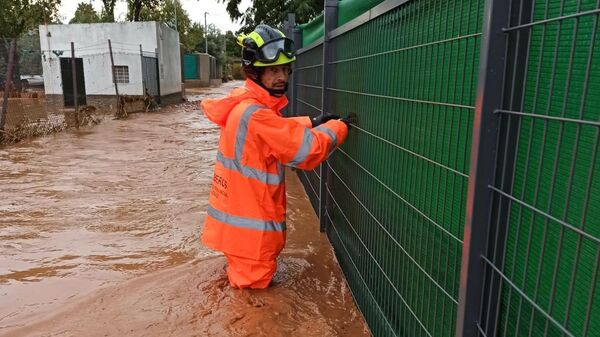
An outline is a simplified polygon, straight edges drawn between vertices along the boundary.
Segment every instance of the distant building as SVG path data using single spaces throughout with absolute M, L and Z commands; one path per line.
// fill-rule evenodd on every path
M 195 52 L 197 53 L 185 54 L 183 58 L 183 70 L 185 84 L 185 88 L 198 87 L 220 86 L 222 82 L 222 65 L 219 65 L 215 57 L 208 54 Z
M 165 103 L 181 101 L 182 95 L 181 57 L 178 32 L 159 22 L 142 22 L 53 25 L 41 25 L 39 29 L 45 90 L 48 103 L 66 107 L 74 105 L 73 92 L 73 78 L 71 58 L 71 42 L 74 42 L 78 104 L 114 109 L 116 105 L 115 88 L 113 82 L 108 40 L 111 40 L 115 72 L 119 94 L 141 96 L 146 91 L 161 103 Z

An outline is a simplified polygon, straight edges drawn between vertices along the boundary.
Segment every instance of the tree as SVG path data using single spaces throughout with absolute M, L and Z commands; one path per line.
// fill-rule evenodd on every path
M 101 21 L 99 14 L 98 14 L 90 3 L 85 3 L 81 2 L 83 3 L 79 3 L 73 18 L 69 22 L 70 24 L 75 23 L 97 23 Z
M 207 33 L 205 37 L 208 41 L 207 45 L 209 54 L 214 56 L 221 65 L 225 62 L 224 45 L 225 39 L 225 35 L 221 34 L 221 31 L 213 24 L 209 24 L 207 28 Z M 202 43 L 203 48 L 202 49 L 204 52 L 204 40 Z
M 36 31 L 32 30 L 23 35 L 18 39 L 19 51 L 19 65 L 21 74 L 32 74 L 30 75 L 42 74 L 43 70 L 42 69 L 40 43 L 40 39 L 39 35 Z
M 235 58 L 239 61 L 240 56 L 241 48 L 237 43 L 237 39 L 233 32 L 231 31 L 227 31 L 225 35 L 226 46 L 226 50 L 225 50 L 227 58 Z
M 60 0 L 12 0 L 10 1 L 0 1 L 0 32 L 0 54 L 3 58 L 0 62 L 4 65 L 8 64 L 9 54 L 9 47 L 12 40 L 16 40 L 26 32 L 33 30 L 41 23 L 58 22 L 58 8 L 60 4 Z M 15 66 L 12 79 L 15 86 L 19 91 L 20 87 L 20 73 L 18 52 L 15 58 Z
M 141 15 L 143 9 L 147 9 L 152 10 L 158 7 L 164 0 L 127 0 L 128 9 L 127 18 L 128 21 L 143 21 Z
M 180 1 L 168 0 L 163 0 L 156 8 L 142 8 L 140 15 L 140 21 L 157 21 L 165 23 L 168 26 L 180 32 L 180 35 L 185 35 L 191 27 L 191 21 L 187 12 L 181 5 Z
M 60 0 L 13 0 L 9 1 L 0 1 L 0 27 L 0 37 L 9 38 L 17 38 L 22 34 L 30 29 L 37 28 L 37 25 L 43 23 L 54 22 L 58 20 L 58 7 L 60 4 Z
M 101 14 L 101 21 L 104 22 L 113 22 L 115 21 L 114 14 L 114 9 L 116 1 L 117 0 L 102 0 L 103 6 L 103 8 Z
M 241 20 L 243 26 L 239 31 L 247 33 L 251 32 L 257 24 L 263 23 L 273 26 L 280 26 L 287 17 L 288 13 L 296 13 L 296 22 L 300 23 L 304 23 L 309 21 L 318 15 L 323 11 L 323 0 L 252 0 L 253 5 L 242 14 L 239 10 L 239 6 L 242 0 L 219 0 L 219 2 L 226 3 L 226 9 L 229 15 L 232 20 Z
M 184 48 L 184 52 L 187 53 L 202 51 L 204 51 L 204 30 L 203 26 L 199 23 L 195 22 L 190 27 L 186 34 L 180 34 L 180 41 Z

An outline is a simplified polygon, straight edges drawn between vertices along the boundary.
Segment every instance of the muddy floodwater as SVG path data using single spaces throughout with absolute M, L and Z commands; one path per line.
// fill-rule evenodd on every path
M 196 102 L 164 107 L 159 112 L 134 114 L 124 121 L 106 119 L 98 126 L 61 133 L 0 148 L 0 336 L 370 336 L 364 320 L 356 308 L 326 237 L 318 231 L 318 221 L 294 172 L 287 172 L 288 200 L 288 243 L 278 261 L 278 270 L 272 287 L 266 290 L 237 290 L 229 287 L 226 278 L 224 257 L 202 246 L 199 240 L 206 208 L 219 130 L 200 113 L 197 101 L 206 97 L 219 97 L 241 82 L 232 82 L 217 88 L 196 91 L 187 97 Z

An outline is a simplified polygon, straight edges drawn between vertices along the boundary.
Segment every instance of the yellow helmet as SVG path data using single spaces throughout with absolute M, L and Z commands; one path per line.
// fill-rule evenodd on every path
M 258 67 L 265 67 L 286 64 L 296 61 L 293 41 L 286 37 L 284 33 L 267 25 L 261 24 L 256 27 L 254 31 L 247 35 L 242 34 L 237 39 L 239 45 L 242 46 L 242 66 L 247 67 L 251 66 Z

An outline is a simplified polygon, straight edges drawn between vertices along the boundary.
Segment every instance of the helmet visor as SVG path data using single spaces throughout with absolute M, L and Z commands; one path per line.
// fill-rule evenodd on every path
M 279 53 L 283 53 L 289 58 L 293 58 L 295 53 L 294 50 L 294 44 L 292 40 L 287 38 L 280 38 L 282 39 L 273 40 L 268 42 L 260 47 L 257 54 L 257 59 L 265 63 L 270 63 L 275 62 L 278 58 Z

